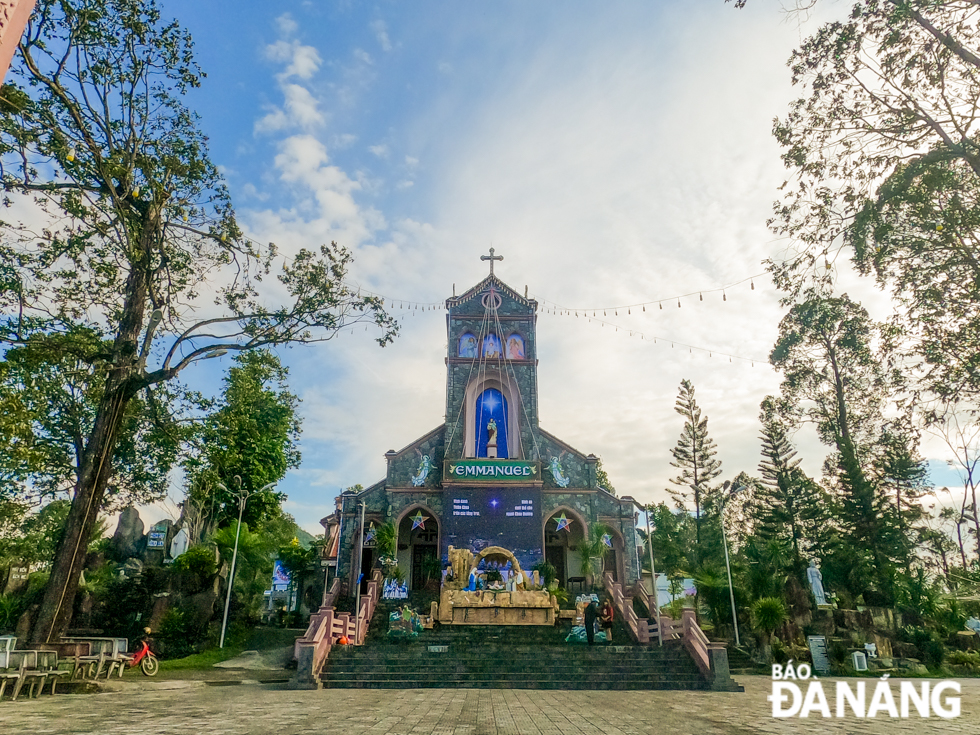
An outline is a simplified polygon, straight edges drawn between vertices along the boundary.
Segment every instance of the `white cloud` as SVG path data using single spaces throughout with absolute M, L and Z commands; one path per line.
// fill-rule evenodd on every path
M 298 25 L 289 13 L 286 13 L 276 18 L 276 23 L 280 33 L 285 36 L 292 35 L 298 31 Z
M 376 144 L 378 145 L 369 146 L 368 149 L 372 154 L 380 158 L 385 158 L 388 154 L 388 146 L 385 144 Z
M 407 166 L 412 167 L 417 166 L 419 162 L 419 159 L 411 156 L 405 156 L 405 162 Z
M 290 120 L 299 127 L 306 130 L 322 125 L 325 118 L 318 108 L 318 102 L 307 89 L 295 84 L 285 84 L 283 88 L 287 113 Z
M 294 76 L 303 79 L 309 79 L 317 72 L 322 62 L 318 52 L 314 47 L 302 44 L 297 41 L 289 41 L 281 39 L 276 42 L 267 46 L 265 50 L 266 59 L 280 63 L 288 63 L 287 67 L 280 75 L 280 79 L 287 79 Z
M 414 181 L 410 180 L 402 180 L 397 183 L 397 189 L 406 189 L 410 188 L 414 186 Z
M 387 32 L 387 27 L 384 21 L 380 20 L 375 20 L 370 25 L 371 29 L 374 31 L 379 44 L 384 52 L 389 52 L 392 50 L 392 45 Z
M 332 137 L 332 148 L 337 149 L 346 149 L 353 145 L 358 139 L 357 135 L 347 134 L 336 135 Z

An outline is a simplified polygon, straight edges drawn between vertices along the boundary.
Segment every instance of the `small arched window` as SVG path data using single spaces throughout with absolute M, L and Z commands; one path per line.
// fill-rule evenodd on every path
M 471 333 L 464 333 L 459 339 L 458 352 L 458 356 L 464 358 L 476 358 L 478 355 L 478 343 L 476 337 Z
M 486 335 L 483 341 L 483 356 L 486 358 L 499 358 L 501 355 L 501 345 L 499 337 L 495 334 L 491 333 Z
M 519 334 L 515 333 L 507 337 L 506 346 L 506 357 L 512 360 L 525 359 L 525 346 L 523 338 Z

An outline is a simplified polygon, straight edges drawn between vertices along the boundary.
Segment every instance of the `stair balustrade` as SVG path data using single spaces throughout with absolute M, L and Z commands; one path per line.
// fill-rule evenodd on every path
M 638 618 L 633 608 L 632 599 L 625 597 L 621 585 L 613 581 L 612 572 L 604 572 L 603 577 L 604 587 L 612 599 L 614 607 L 621 616 L 628 631 L 633 639 L 639 644 L 648 644 L 651 640 L 648 622 Z
M 375 570 L 367 586 L 367 594 L 363 596 L 355 618 L 348 613 L 337 613 L 333 605 L 341 589 L 340 580 L 336 578 L 324 600 L 325 604 L 312 616 L 306 632 L 294 645 L 294 654 L 297 661 L 297 673 L 293 680 L 293 686 L 315 686 L 331 649 L 343 636 L 358 646 L 363 643 L 376 608 L 384 577 L 380 570 Z

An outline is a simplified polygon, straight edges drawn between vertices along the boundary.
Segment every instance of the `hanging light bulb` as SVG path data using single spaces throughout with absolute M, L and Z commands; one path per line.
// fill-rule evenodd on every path
M 754 290 L 754 281 L 750 280 L 750 289 L 753 290 Z
M 659 305 L 660 310 L 662 310 L 663 309 L 662 302 L 660 302 Z
M 642 309 L 644 313 L 646 309 L 645 310 L 645 306 L 644 304 Z
M 723 301 L 727 301 L 727 296 L 725 292 L 723 290 Z
M 605 310 L 604 312 L 604 316 L 607 316 L 607 314 Z
M 681 308 L 681 303 L 679 299 L 678 298 L 678 303 L 677 301 L 678 308 Z
M 699 293 L 699 300 L 703 302 L 703 294 L 701 293 Z
M 631 311 L 629 308 L 628 310 L 628 315 L 632 314 L 631 313 Z

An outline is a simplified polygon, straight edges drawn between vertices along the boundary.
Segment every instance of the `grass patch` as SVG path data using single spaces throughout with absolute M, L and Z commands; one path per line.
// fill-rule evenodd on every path
M 178 659 L 160 660 L 160 671 L 171 671 L 195 669 L 210 669 L 215 664 L 239 656 L 245 648 L 238 646 L 231 647 L 210 649 L 203 652 Z

